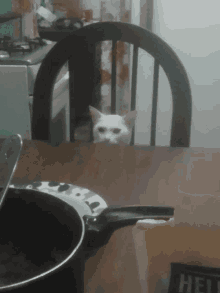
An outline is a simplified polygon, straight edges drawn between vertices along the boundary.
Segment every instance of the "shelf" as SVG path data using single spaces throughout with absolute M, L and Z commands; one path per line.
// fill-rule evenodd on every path
M 57 42 L 66 37 L 72 33 L 78 30 L 79 29 L 65 29 L 59 30 L 53 27 L 47 28 L 38 27 L 38 32 L 41 38 L 44 39 L 50 40 L 56 42 Z M 83 27 L 84 27 L 93 23 L 96 23 L 100 21 L 99 19 L 95 19 L 90 22 L 86 22 Z
M 14 19 L 23 17 L 22 16 L 22 15 L 14 13 L 15 12 L 8 12 L 10 13 L 0 15 L 0 23 L 4 23 L 8 21 Z
M 38 32 L 39 34 L 42 39 L 46 39 L 54 42 L 58 42 L 62 39 L 66 37 L 75 31 L 77 30 L 62 29 L 64 30 L 57 30 L 52 28 L 48 28 L 42 29 L 43 28 L 38 28 Z

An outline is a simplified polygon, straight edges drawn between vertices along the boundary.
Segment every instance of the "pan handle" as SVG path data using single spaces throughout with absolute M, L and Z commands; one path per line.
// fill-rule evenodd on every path
M 174 216 L 174 208 L 169 206 L 128 206 L 126 207 L 109 207 L 102 211 L 100 215 L 96 217 L 90 216 L 87 215 L 83 217 L 85 222 L 86 229 L 85 242 L 85 246 L 89 249 L 96 248 L 106 245 L 114 231 L 123 227 L 136 224 L 137 220 L 152 219 L 165 220 L 167 221 Z

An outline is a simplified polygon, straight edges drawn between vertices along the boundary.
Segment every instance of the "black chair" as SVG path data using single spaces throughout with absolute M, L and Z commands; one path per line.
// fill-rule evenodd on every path
M 56 44 L 44 59 L 40 68 L 36 79 L 34 91 L 32 125 L 32 139 L 36 140 L 51 141 L 50 132 L 50 116 L 52 97 L 52 89 L 57 75 L 62 66 L 68 61 L 70 73 L 70 140 L 74 142 L 74 131 L 77 124 L 84 119 L 88 119 L 88 105 L 96 106 L 99 99 L 99 92 L 101 77 L 99 67 L 101 65 L 96 63 L 97 46 L 101 41 L 112 40 L 113 55 L 112 62 L 111 108 L 112 114 L 116 112 L 116 59 L 114 54 L 118 41 L 126 42 L 134 45 L 133 52 L 131 102 L 131 110 L 135 110 L 136 96 L 137 70 L 138 60 L 138 47 L 149 53 L 154 59 L 153 101 L 152 106 L 151 129 L 151 146 L 155 146 L 156 120 L 158 88 L 159 66 L 163 68 L 168 78 L 171 89 L 173 101 L 173 108 L 170 147 L 189 147 L 190 143 L 191 120 L 192 106 L 191 91 L 187 74 L 180 60 L 170 46 L 155 34 L 147 30 L 132 24 L 116 22 L 103 22 L 89 25 L 78 30 Z M 131 144 L 134 145 L 134 135 Z

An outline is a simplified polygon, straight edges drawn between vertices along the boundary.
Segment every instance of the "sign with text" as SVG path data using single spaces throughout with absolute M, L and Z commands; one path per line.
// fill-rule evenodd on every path
M 199 266 L 189 265 L 177 263 L 171 263 L 171 275 L 169 289 L 168 293 L 220 293 L 220 268 L 215 268 Z

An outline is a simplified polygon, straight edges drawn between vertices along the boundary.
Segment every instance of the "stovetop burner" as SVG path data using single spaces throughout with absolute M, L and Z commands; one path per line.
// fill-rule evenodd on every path
M 24 41 L 20 41 L 14 40 L 9 37 L 5 36 L 4 38 L 0 39 L 0 50 L 8 52 L 10 56 L 17 56 L 21 54 L 23 55 L 27 52 L 28 53 L 32 52 L 39 48 L 44 46 L 47 45 L 45 41 L 40 38 L 36 38 L 32 39 L 25 38 L 25 40 Z

